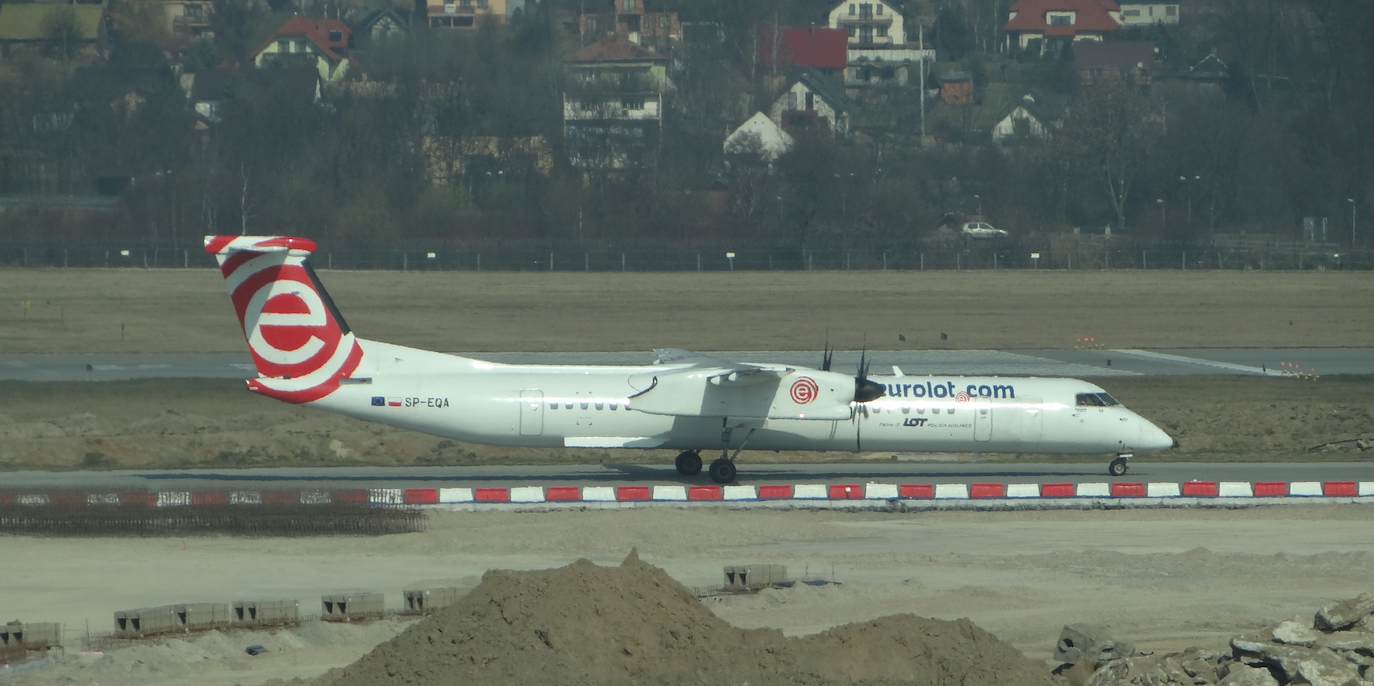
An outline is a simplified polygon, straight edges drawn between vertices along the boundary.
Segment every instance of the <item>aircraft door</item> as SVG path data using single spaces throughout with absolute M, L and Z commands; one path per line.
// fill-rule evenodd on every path
M 976 441 L 989 441 L 991 438 L 993 422 L 992 404 L 989 400 L 980 398 L 974 401 L 974 437 Z
M 520 435 L 533 436 L 541 435 L 543 430 L 543 392 L 538 390 L 523 390 L 520 395 Z

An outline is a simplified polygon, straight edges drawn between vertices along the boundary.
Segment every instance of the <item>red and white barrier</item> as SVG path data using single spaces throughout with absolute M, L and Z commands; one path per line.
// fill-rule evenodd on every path
M 1309 499 L 1374 499 L 1374 481 L 1228 482 L 1195 481 L 1177 482 L 1116 482 L 1046 483 L 1042 484 L 989 482 L 920 484 L 871 482 L 867 483 L 731 485 L 512 486 L 508 487 L 390 488 L 286 491 L 179 491 L 100 493 L 42 492 L 0 494 L 0 504 L 30 507 L 83 505 L 90 507 L 124 506 L 166 508 L 233 505 L 277 506 L 340 503 L 413 506 L 501 503 L 524 505 L 555 503 L 674 503 L 790 501 L 988 501 L 1079 500 L 1260 499 L 1299 502 Z

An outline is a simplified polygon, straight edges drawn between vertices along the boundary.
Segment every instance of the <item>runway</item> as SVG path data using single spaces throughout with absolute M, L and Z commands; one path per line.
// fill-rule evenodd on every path
M 205 489 L 242 490 L 370 488 L 499 488 L 521 486 L 688 486 L 713 484 L 705 475 L 682 477 L 669 465 L 624 464 L 399 468 L 382 467 L 299 468 L 223 470 L 137 470 L 86 472 L 13 472 L 5 475 L 5 489 L 79 489 L 92 488 L 160 491 Z M 1117 480 L 1106 475 L 1107 459 L 1097 463 L 1049 464 L 981 464 L 902 461 L 836 464 L 749 464 L 747 452 L 740 457 L 737 484 L 753 486 L 784 483 L 947 483 L 988 482 L 1036 484 L 1091 481 L 1155 482 L 1220 481 L 1251 482 L 1332 481 L 1374 482 L 1374 465 L 1369 462 L 1318 463 L 1190 463 L 1151 462 L 1146 458 L 1133 459 L 1129 473 Z
M 1179 375 L 1279 375 L 1293 370 L 1320 375 L 1374 375 L 1374 348 L 1297 348 L 1217 349 L 1124 350 L 1120 349 L 945 350 L 869 351 L 867 356 L 874 374 L 889 374 L 895 365 L 907 374 L 1093 377 Z M 0 354 L 0 381 L 108 381 L 163 378 L 249 378 L 256 375 L 250 357 L 244 353 L 118 354 Z M 655 361 L 652 351 L 559 353 L 555 352 L 455 353 L 493 362 L 516 364 L 542 364 L 643 365 Z M 719 351 L 708 354 L 728 360 L 750 363 L 774 363 L 819 367 L 821 355 L 818 351 Z M 834 370 L 857 369 L 860 351 L 836 351 Z

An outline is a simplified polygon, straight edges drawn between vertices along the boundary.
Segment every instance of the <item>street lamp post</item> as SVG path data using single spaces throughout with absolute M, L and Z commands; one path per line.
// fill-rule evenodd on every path
M 1352 248 L 1354 247 L 1356 236 L 1356 206 L 1353 198 L 1347 198 L 1347 202 L 1351 204 L 1351 220 L 1352 242 Z
M 974 196 L 977 201 L 978 210 L 978 214 L 980 218 L 982 217 L 981 204 L 981 198 L 979 194 L 975 194 Z
M 1191 227 L 1191 206 L 1193 185 L 1187 185 L 1187 225 Z M 1180 183 L 1186 183 L 1189 179 L 1182 174 L 1179 178 Z M 1196 182 L 1200 181 L 1200 175 L 1195 175 L 1192 180 Z
M 1161 228 L 1165 228 L 1167 225 L 1167 221 L 1166 204 L 1164 199 L 1161 198 L 1156 200 L 1159 205 L 1161 209 Z

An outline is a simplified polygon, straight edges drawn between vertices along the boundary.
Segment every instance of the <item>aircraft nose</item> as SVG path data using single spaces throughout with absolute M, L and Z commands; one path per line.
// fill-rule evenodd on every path
M 1138 450 L 1165 450 L 1173 447 L 1175 441 L 1167 433 L 1146 419 L 1141 418 L 1139 423 L 1140 431 L 1140 437 L 1138 445 Z

